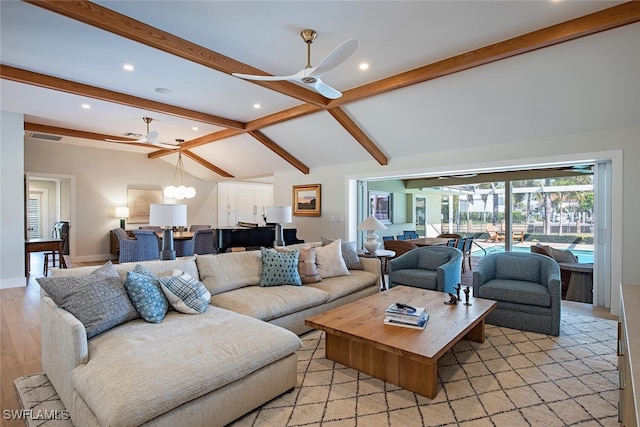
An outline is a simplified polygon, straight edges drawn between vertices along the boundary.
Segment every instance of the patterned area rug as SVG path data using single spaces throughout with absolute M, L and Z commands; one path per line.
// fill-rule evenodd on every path
M 324 426 L 328 427 L 357 426 L 548 426 L 580 425 L 599 426 L 617 426 L 618 374 L 616 366 L 617 322 L 563 313 L 560 338 L 487 325 L 485 342 L 481 344 L 463 340 L 443 356 L 438 367 L 438 395 L 432 400 L 335 363 L 324 358 L 324 334 L 316 330 L 303 336 L 304 348 L 299 351 L 298 386 L 293 392 L 281 396 L 233 423 L 233 427 L 250 426 Z
M 618 376 L 616 365 L 617 323 L 613 321 L 563 313 L 560 338 L 487 325 L 485 343 L 462 341 L 443 356 L 438 367 L 438 395 L 433 399 L 429 399 L 324 359 L 324 334 L 316 330 L 302 336 L 305 347 L 298 352 L 298 385 L 293 392 L 284 394 L 233 423 L 232 427 L 255 426 L 317 426 L 332 427 L 355 426 L 531 426 L 546 425 L 617 426 Z M 23 408 L 35 415 L 64 414 L 62 405 L 43 373 L 17 379 L 15 383 Z M 35 419 L 28 426 L 70 426 L 67 420 Z

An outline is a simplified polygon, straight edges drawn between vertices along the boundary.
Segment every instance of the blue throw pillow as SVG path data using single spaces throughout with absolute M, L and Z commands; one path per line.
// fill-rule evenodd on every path
M 302 286 L 301 278 L 298 270 L 299 250 L 295 250 L 290 252 L 279 252 L 273 249 L 261 247 L 262 267 L 262 276 L 260 282 L 260 286 L 266 287 L 270 286 L 289 285 Z
M 160 323 L 164 318 L 168 310 L 168 301 L 159 286 L 158 278 L 138 273 L 134 271 L 127 272 L 127 276 L 124 285 L 128 295 L 134 306 L 142 318 L 146 321 L 152 323 Z

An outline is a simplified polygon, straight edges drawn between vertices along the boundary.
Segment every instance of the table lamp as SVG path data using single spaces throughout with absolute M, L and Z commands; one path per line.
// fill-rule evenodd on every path
M 172 260 L 176 258 L 176 253 L 174 248 L 173 227 L 182 226 L 187 226 L 187 204 L 151 204 L 150 208 L 149 225 L 154 226 L 159 226 L 163 228 L 162 249 L 160 255 L 160 260 Z
M 369 253 L 374 253 L 380 247 L 381 243 L 377 239 L 376 230 L 382 230 L 388 228 L 376 218 L 372 214 L 364 221 L 358 226 L 358 229 L 367 231 L 366 236 L 366 241 L 363 245 Z
M 125 206 L 126 207 L 116 207 L 115 210 L 115 216 L 116 218 L 120 218 L 120 228 L 125 229 L 125 219 L 128 218 L 129 214 L 129 208 Z
M 266 223 L 275 223 L 275 235 L 274 246 L 283 246 L 285 245 L 282 228 L 282 223 L 292 223 L 292 206 L 271 206 L 266 208 Z

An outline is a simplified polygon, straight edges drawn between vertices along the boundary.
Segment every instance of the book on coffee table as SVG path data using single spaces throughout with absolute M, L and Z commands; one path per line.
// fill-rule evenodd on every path
M 384 324 L 387 325 L 398 326 L 408 328 L 423 330 L 427 324 L 428 318 L 427 314 L 422 320 L 417 323 L 409 323 L 399 320 L 392 318 L 389 316 L 385 317 Z
M 399 308 L 397 304 L 393 304 L 386 309 L 387 319 L 393 320 L 398 322 L 411 324 L 418 325 L 422 323 L 425 319 L 427 315 L 425 307 L 412 307 L 402 304 Z

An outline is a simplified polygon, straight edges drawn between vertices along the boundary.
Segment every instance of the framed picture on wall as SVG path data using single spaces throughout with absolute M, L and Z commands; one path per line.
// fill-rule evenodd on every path
M 161 189 L 149 189 L 127 188 L 127 199 L 129 211 L 129 217 L 127 221 L 130 224 L 149 223 L 150 204 L 161 204 L 163 201 L 163 193 Z
M 320 216 L 321 208 L 321 184 L 313 184 L 309 185 L 301 185 L 293 186 L 293 216 Z

